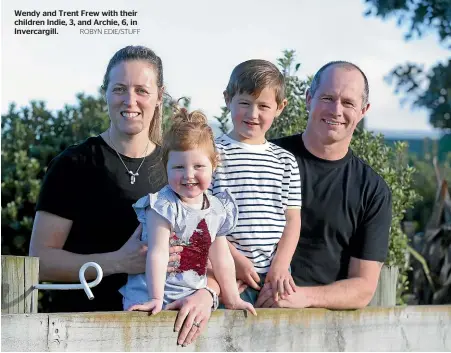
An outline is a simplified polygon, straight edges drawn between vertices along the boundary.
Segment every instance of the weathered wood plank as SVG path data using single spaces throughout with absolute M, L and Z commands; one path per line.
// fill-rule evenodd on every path
M 38 293 L 32 287 L 38 283 L 39 267 L 39 259 L 35 257 L 10 256 L 1 255 L 2 285 L 2 297 L 1 301 L 2 309 L 2 313 L 36 313 L 38 302 L 37 297 Z
M 2 349 L 12 350 L 69 351 L 262 351 L 451 351 L 451 306 L 409 306 L 405 307 L 374 308 L 352 311 L 332 311 L 321 309 L 292 310 L 288 309 L 259 309 L 257 318 L 240 311 L 218 311 L 213 314 L 207 329 L 196 343 L 185 348 L 176 345 L 177 334 L 172 331 L 176 313 L 164 311 L 155 316 L 149 316 L 145 313 L 134 313 L 122 312 L 110 313 L 48 314 L 48 333 L 44 329 L 41 323 L 30 324 L 25 321 L 41 320 L 43 314 L 21 315 L 2 315 Z
M 2 315 L 1 320 L 1 350 L 6 352 L 11 351 L 48 351 L 47 337 L 48 333 L 48 314 L 23 314 L 19 315 Z
M 398 275 L 398 267 L 389 267 L 384 265 L 381 270 L 381 272 L 376 291 L 371 301 L 368 306 L 373 307 L 388 307 L 396 305 L 396 295 Z

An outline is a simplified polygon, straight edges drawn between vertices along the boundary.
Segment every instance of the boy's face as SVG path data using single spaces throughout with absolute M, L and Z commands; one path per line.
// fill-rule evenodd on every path
M 276 101 L 275 92 L 273 88 L 266 87 L 261 92 L 259 96 L 255 97 L 247 93 L 237 94 L 230 99 L 225 91 L 224 94 L 226 104 L 231 113 L 233 125 L 233 129 L 229 134 L 231 138 L 244 143 L 253 144 L 262 144 L 266 141 L 265 134 L 270 128 L 275 118 L 279 116 L 282 112 L 287 103 L 286 99 L 278 105 Z

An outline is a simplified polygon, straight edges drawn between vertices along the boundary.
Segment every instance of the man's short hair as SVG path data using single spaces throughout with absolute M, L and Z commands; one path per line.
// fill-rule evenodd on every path
M 364 90 L 362 98 L 362 106 L 366 106 L 369 101 L 369 84 L 366 76 L 362 70 L 356 65 L 352 63 L 345 61 L 331 61 L 320 68 L 314 76 L 312 82 L 310 86 L 310 94 L 313 98 L 320 84 L 321 76 L 324 71 L 329 67 L 334 66 L 357 70 L 361 73 L 364 80 Z
M 276 103 L 280 105 L 285 98 L 285 78 L 274 64 L 266 60 L 252 59 L 241 63 L 234 68 L 230 77 L 226 90 L 227 94 L 230 100 L 237 94 L 247 93 L 255 97 L 258 97 L 264 88 L 273 88 L 275 92 Z

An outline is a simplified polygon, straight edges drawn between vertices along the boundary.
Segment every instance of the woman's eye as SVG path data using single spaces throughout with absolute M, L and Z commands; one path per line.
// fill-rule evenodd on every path
M 124 88 L 122 87 L 115 87 L 114 89 L 113 87 L 113 92 L 123 92 L 124 90 Z

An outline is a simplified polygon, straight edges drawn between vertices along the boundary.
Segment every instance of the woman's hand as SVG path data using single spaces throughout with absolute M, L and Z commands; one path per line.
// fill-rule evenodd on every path
M 213 303 L 212 295 L 205 289 L 199 289 L 193 294 L 185 298 L 176 301 L 166 306 L 164 310 L 180 310 L 175 321 L 174 331 L 179 332 L 177 344 L 185 347 L 195 341 L 197 338 L 205 329 L 211 314 Z

